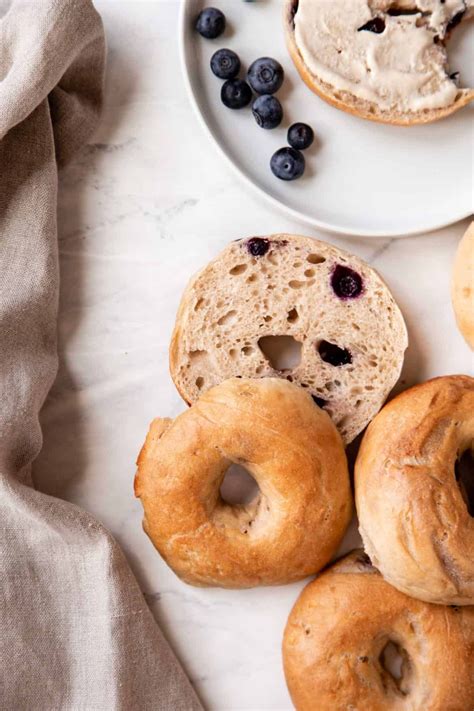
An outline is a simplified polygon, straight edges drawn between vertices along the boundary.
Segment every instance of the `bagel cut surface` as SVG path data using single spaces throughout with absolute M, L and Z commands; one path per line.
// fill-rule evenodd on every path
M 238 240 L 231 243 L 190 281 L 182 297 L 170 346 L 170 372 L 176 387 L 186 402 L 191 403 L 209 388 L 230 377 L 282 377 L 306 388 L 318 404 L 329 413 L 346 444 L 353 440 L 379 410 L 399 376 L 408 342 L 407 332 L 401 312 L 387 286 L 377 272 L 363 260 L 333 245 L 304 236 L 283 233 Z M 283 338 L 292 343 L 300 352 L 293 362 L 281 363 L 269 350 Z
M 460 375 L 435 378 L 401 393 L 384 408 L 368 427 L 360 448 L 355 467 L 355 494 L 361 534 L 367 553 L 387 581 L 406 594 L 434 603 L 456 605 L 474 605 L 474 524 L 472 500 L 474 469 L 470 470 L 470 481 L 456 480 L 462 455 L 474 452 L 474 378 Z
M 209 390 L 189 409 L 174 420 L 154 420 L 138 459 L 135 490 L 144 507 L 144 529 L 166 562 L 185 582 L 196 585 L 237 588 L 288 583 L 318 571 L 329 561 L 341 541 L 351 516 L 352 506 L 347 463 L 341 438 L 327 413 L 318 408 L 303 389 L 280 379 L 235 379 L 228 380 Z M 257 482 L 260 493 L 247 505 L 230 505 L 221 498 L 220 488 L 226 472 L 233 462 L 244 466 Z
M 286 680 L 296 711 L 452 711 L 472 711 L 474 704 L 473 647 L 474 643 L 474 609 L 445 607 L 410 598 L 389 585 L 370 563 L 370 559 L 361 551 L 354 551 L 321 574 L 303 590 L 288 618 L 283 641 L 283 658 Z

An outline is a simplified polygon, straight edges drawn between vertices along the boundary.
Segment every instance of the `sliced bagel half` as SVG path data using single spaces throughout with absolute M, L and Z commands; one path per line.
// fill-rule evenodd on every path
M 446 43 L 455 27 L 474 15 L 474 3 L 470 0 L 397 0 L 305 0 L 285 0 L 284 25 L 287 45 L 291 56 L 302 78 L 309 88 L 327 102 L 344 111 L 372 121 L 405 126 L 430 123 L 445 118 L 474 100 L 474 89 L 458 87 L 459 72 L 450 73 Z

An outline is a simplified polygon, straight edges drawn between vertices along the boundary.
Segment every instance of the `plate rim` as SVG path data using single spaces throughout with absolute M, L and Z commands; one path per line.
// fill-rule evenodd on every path
M 274 197 L 254 181 L 242 168 L 237 165 L 221 143 L 216 137 L 200 108 L 190 76 L 187 61 L 187 38 L 189 31 L 187 24 L 190 9 L 194 0 L 181 0 L 179 15 L 179 30 L 178 45 L 181 69 L 187 95 L 198 121 L 214 148 L 244 185 L 263 199 L 271 206 L 295 220 L 327 232 L 349 237 L 376 238 L 398 238 L 407 237 L 430 233 L 445 228 L 473 215 L 471 209 L 447 220 L 438 223 L 415 227 L 402 233 L 390 230 L 361 230 L 357 228 L 350 228 L 321 220 L 289 206 Z

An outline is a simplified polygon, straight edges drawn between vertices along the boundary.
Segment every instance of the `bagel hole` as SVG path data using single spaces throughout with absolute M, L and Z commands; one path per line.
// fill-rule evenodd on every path
M 455 465 L 455 474 L 457 483 L 470 516 L 474 518 L 474 453 L 472 449 L 468 449 L 459 456 Z
M 258 341 L 258 345 L 262 353 L 268 361 L 273 369 L 280 371 L 292 369 L 298 366 L 301 361 L 301 355 L 302 345 L 292 336 L 263 336 Z
M 259 493 L 259 488 L 257 483 L 251 474 L 241 465 L 233 463 L 227 470 L 220 488 L 220 494 L 223 500 L 228 504 L 234 506 L 240 505 L 245 506 L 252 502 L 256 498 Z
M 383 671 L 382 680 L 385 689 L 388 690 L 388 686 L 405 696 L 408 693 L 407 678 L 410 667 L 409 655 L 406 650 L 394 640 L 389 640 L 385 645 L 382 650 L 379 657 L 379 661 Z

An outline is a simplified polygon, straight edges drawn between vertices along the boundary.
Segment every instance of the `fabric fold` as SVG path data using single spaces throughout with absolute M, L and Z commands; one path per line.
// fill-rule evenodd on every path
M 59 709 L 92 711 L 102 709 L 192 711 L 201 707 L 193 690 L 155 622 L 120 549 L 107 531 L 87 513 L 68 503 L 37 492 L 31 486 L 31 465 L 42 445 L 39 412 L 57 371 L 56 332 L 59 275 L 56 223 L 57 166 L 69 161 L 94 128 L 101 110 L 105 45 L 102 21 L 89 0 L 14 0 L 2 18 L 5 2 L 0 0 L 0 579 L 0 619 L 0 707 L 17 711 Z

